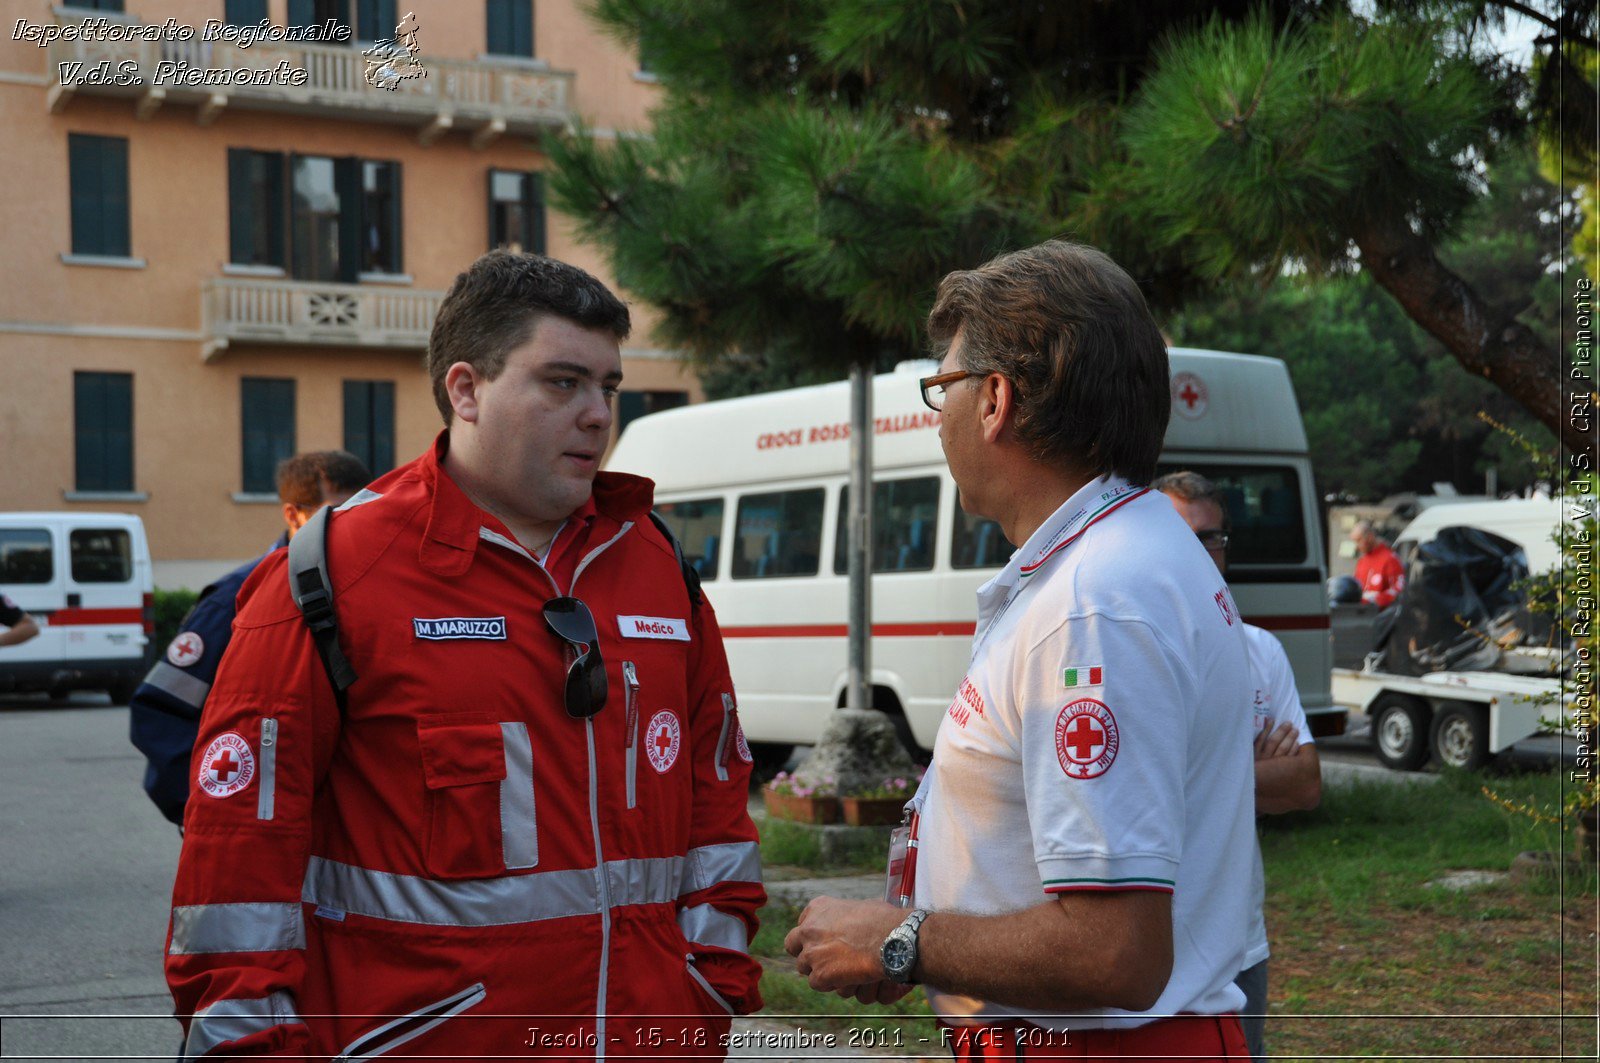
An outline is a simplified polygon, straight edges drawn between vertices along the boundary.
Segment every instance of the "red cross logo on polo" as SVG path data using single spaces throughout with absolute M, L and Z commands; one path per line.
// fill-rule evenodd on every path
M 1208 389 L 1203 381 L 1192 372 L 1180 372 L 1172 377 L 1171 385 L 1172 405 L 1173 411 L 1187 419 L 1198 419 L 1204 415 L 1208 407 L 1209 401 Z
M 654 769 L 659 773 L 665 773 L 674 765 L 681 747 L 681 727 L 677 717 L 670 711 L 664 710 L 652 716 L 646 731 L 648 738 L 646 746 L 647 755 Z
M 1214 599 L 1226 622 L 1229 626 L 1233 626 L 1236 613 L 1233 601 L 1227 589 L 1223 588 L 1214 594 Z
M 236 732 L 228 732 L 216 738 L 209 744 L 200 760 L 197 781 L 199 788 L 210 797 L 225 798 L 248 787 L 257 771 L 255 757 L 247 741 Z
M 1055 740 L 1058 759 L 1065 773 L 1074 779 L 1091 779 L 1105 773 L 1114 761 L 1119 747 L 1118 731 L 1114 716 L 1107 706 L 1096 700 L 1087 698 L 1068 703 L 1059 713 L 1055 729 Z
M 187 631 L 180 634 L 170 643 L 166 654 L 170 663 L 181 668 L 189 667 L 199 661 L 204 652 L 204 643 L 200 635 L 192 631 Z

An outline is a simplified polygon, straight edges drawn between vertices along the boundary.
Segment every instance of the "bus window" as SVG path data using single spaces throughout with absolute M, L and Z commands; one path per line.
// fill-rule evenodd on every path
M 732 556 L 732 575 L 736 580 L 788 576 L 817 575 L 825 491 L 819 488 L 747 495 L 740 498 L 737 509 L 734 552 Z
M 660 503 L 655 510 L 666 522 L 680 542 L 686 559 L 694 568 L 703 582 L 714 580 L 718 570 L 719 548 L 721 543 L 724 502 L 719 498 Z
M 962 510 L 957 500 L 952 550 L 952 567 L 956 569 L 997 568 L 1004 566 L 1016 550 L 1007 540 L 997 522 L 971 515 Z
M 873 542 L 872 569 L 874 573 L 930 571 L 933 567 L 939 488 L 938 477 L 920 478 L 878 482 L 874 484 L 872 523 Z M 834 565 L 836 575 L 848 572 L 848 520 L 849 488 L 841 488 Z
M 1230 566 L 1257 564 L 1304 564 L 1307 559 L 1307 539 L 1298 473 L 1294 468 L 1286 466 L 1246 466 L 1193 464 L 1173 465 L 1165 463 L 1158 467 L 1158 475 L 1183 470 L 1196 472 L 1210 480 L 1224 495 L 1229 525 L 1228 562 Z
M 127 582 L 133 578 L 133 566 L 130 537 L 127 531 L 119 529 L 80 529 L 71 531 L 69 538 L 71 571 L 73 580 L 80 583 L 108 583 Z
M 23 584 L 49 583 L 53 578 L 53 558 L 50 532 L 46 529 L 14 528 L 0 530 L 0 586 Z

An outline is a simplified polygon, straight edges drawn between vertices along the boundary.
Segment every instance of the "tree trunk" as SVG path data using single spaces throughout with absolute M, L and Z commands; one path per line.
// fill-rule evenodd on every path
M 1403 221 L 1392 224 L 1368 222 L 1355 225 L 1353 235 L 1362 255 L 1362 268 L 1395 298 L 1407 315 L 1442 343 L 1470 373 L 1484 377 L 1547 426 L 1570 452 L 1594 456 L 1596 413 L 1592 378 L 1572 379 L 1570 360 L 1562 351 L 1542 345 L 1531 331 L 1508 312 L 1490 306 L 1463 280 L 1439 261 L 1430 243 L 1412 233 Z
M 848 672 L 846 708 L 865 711 L 871 708 L 871 545 L 873 420 L 872 415 L 873 367 L 870 361 L 858 360 L 852 366 L 850 376 L 851 431 L 850 446 L 848 537 Z

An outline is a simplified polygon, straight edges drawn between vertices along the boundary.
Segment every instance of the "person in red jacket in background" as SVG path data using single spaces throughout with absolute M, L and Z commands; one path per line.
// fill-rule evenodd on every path
M 1403 589 L 1405 584 L 1404 566 L 1392 549 L 1378 537 L 1370 520 L 1360 520 L 1353 528 L 1349 537 L 1357 546 L 1361 554 L 1356 567 L 1355 578 L 1362 588 L 1362 600 L 1381 609 L 1391 604 Z
M 587 272 L 540 256 L 490 252 L 457 278 L 438 311 L 426 360 L 445 427 L 426 454 L 382 477 L 331 515 L 325 541 L 340 643 L 357 675 L 341 706 L 289 588 L 286 553 L 269 555 L 244 586 L 233 640 L 203 710 L 169 931 L 166 971 L 186 1037 L 183 1055 L 467 1058 L 515 1055 L 598 1059 L 628 1055 L 722 1057 L 732 1016 L 760 1008 L 760 966 L 747 951 L 764 898 L 755 830 L 747 811 L 749 764 L 717 621 L 650 516 L 651 482 L 599 469 L 621 376 L 620 343 L 631 329 L 627 307 Z

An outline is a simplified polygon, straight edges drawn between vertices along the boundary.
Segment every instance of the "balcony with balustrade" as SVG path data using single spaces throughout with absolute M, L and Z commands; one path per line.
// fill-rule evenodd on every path
M 299 345 L 411 350 L 425 349 L 444 291 L 245 277 L 223 277 L 206 280 L 202 287 L 202 356 L 208 361 L 233 344 Z
M 210 125 L 230 108 L 259 110 L 415 126 L 424 146 L 452 131 L 465 132 L 473 147 L 481 148 L 504 134 L 526 135 L 565 126 L 572 116 L 573 74 L 484 61 L 421 55 L 394 63 L 382 62 L 396 53 L 344 45 L 261 40 L 246 47 L 227 41 L 206 41 L 198 28 L 191 40 L 52 40 L 48 47 L 47 102 L 52 113 L 62 112 L 77 94 L 122 97 L 134 100 L 136 118 L 146 119 L 164 106 L 193 106 L 198 124 Z

